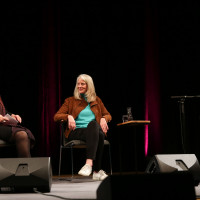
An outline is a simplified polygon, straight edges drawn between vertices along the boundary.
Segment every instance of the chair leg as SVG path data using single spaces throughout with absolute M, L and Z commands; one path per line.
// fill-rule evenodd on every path
M 112 165 L 111 152 L 111 148 L 109 144 L 109 153 L 110 167 L 110 172 L 112 176 Z
M 72 177 L 73 179 L 74 174 L 73 167 L 74 169 L 73 162 L 73 147 L 69 148 L 71 149 L 71 167 Z
M 60 151 L 59 164 L 59 177 L 60 175 L 61 167 L 62 153 L 62 147 L 60 147 Z

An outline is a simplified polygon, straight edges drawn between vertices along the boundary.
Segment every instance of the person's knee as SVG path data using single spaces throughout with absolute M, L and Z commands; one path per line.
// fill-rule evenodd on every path
M 28 138 L 28 136 L 26 132 L 24 131 L 20 131 L 15 134 L 15 139 L 18 140 L 27 140 Z
M 100 127 L 98 123 L 95 121 L 91 121 L 88 125 L 87 129 L 90 133 L 91 132 L 98 134 L 99 130 L 99 126 Z
M 96 134 L 96 135 L 99 139 L 100 140 L 104 140 L 105 136 L 105 135 L 102 130 L 100 126 L 97 121 L 91 121 L 88 126 L 88 130 L 90 130 L 90 131 L 93 135 Z
M 94 120 L 92 121 L 88 124 L 88 127 L 98 127 L 100 125 Z

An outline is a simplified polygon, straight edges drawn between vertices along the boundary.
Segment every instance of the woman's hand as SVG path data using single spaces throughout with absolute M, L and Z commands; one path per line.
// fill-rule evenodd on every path
M 104 133 L 107 133 L 108 129 L 109 129 L 106 121 L 105 118 L 101 118 L 100 121 L 100 125 Z
M 3 123 L 8 121 L 9 119 L 6 117 L 2 117 L 4 116 L 0 115 L 0 123 Z
M 73 117 L 74 116 L 68 115 L 68 127 L 70 130 L 74 130 L 76 127 L 76 123 Z
M 20 116 L 18 115 L 12 114 L 11 117 L 18 121 L 20 124 L 22 121 L 22 120 Z

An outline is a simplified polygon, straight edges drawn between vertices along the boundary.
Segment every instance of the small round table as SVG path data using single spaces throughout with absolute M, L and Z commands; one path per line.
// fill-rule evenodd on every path
M 134 152 L 135 167 L 135 171 L 139 170 L 138 169 L 137 164 L 137 150 L 136 145 L 137 143 L 136 138 L 137 132 L 136 134 L 136 129 L 135 127 L 140 126 L 149 125 L 150 123 L 150 121 L 148 120 L 133 120 L 129 121 L 120 123 L 117 124 L 118 127 L 125 127 L 129 126 L 134 127 L 134 129 L 133 134 L 134 132 L 134 149 L 135 147 Z M 121 147 L 121 143 L 120 145 L 120 171 L 122 171 L 122 160 L 121 156 L 122 158 Z

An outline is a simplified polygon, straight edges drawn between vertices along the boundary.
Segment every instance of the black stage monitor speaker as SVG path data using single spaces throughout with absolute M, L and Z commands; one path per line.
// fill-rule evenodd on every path
M 186 171 L 190 172 L 193 176 L 195 185 L 198 185 L 200 181 L 200 168 L 199 163 L 195 155 L 193 154 L 168 154 L 170 155 L 163 154 L 157 155 L 155 155 L 150 161 L 146 169 L 146 172 L 151 174 L 158 173 L 167 173 L 181 171 Z
M 181 172 L 177 173 L 173 173 L 165 174 L 167 173 L 159 174 L 145 174 L 119 175 L 115 175 L 109 176 L 105 179 L 102 182 L 99 186 L 97 190 L 97 200 L 196 200 L 195 189 L 193 183 L 193 178 L 191 174 L 187 172 Z
M 51 188 L 52 180 L 52 171 L 50 159 L 49 157 L 40 157 L 36 158 L 4 158 L 0 159 L 0 192 L 32 192 L 36 189 L 37 191 L 46 192 L 50 192 Z

